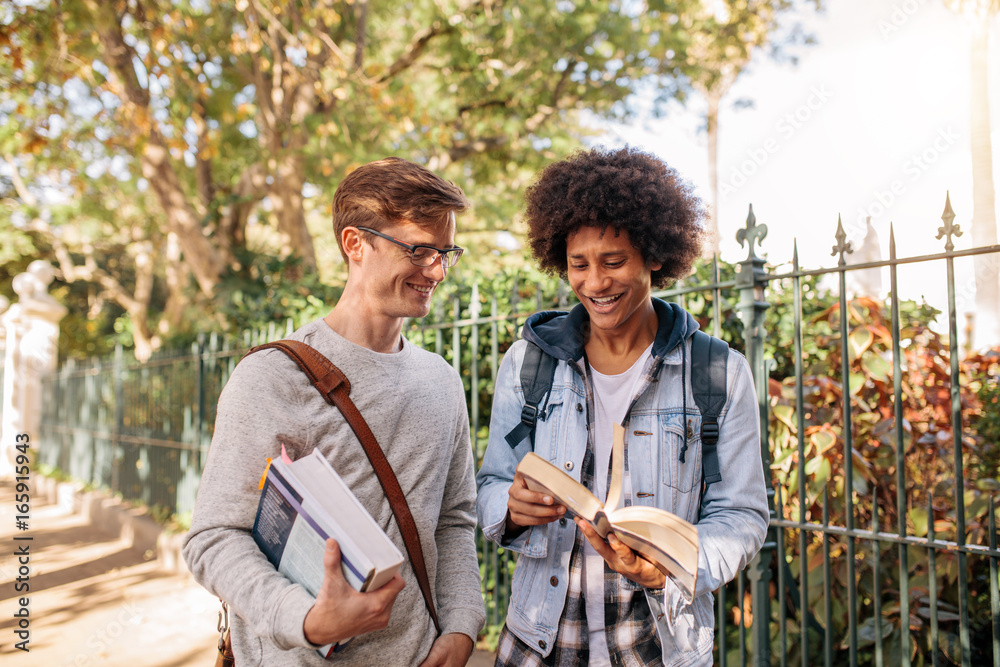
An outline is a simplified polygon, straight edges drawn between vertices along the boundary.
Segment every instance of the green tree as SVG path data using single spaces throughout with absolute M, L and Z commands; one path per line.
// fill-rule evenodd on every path
M 791 0 L 705 0 L 678 12 L 679 3 L 669 0 L 658 0 L 651 3 L 671 31 L 679 29 L 686 39 L 681 48 L 663 60 L 671 70 L 680 73 L 693 90 L 706 102 L 705 114 L 710 197 L 709 206 L 708 236 L 703 253 L 706 258 L 719 253 L 718 202 L 719 195 L 718 174 L 719 114 L 722 103 L 741 74 L 747 70 L 753 59 L 768 49 L 775 55 L 785 55 L 788 47 L 813 41 L 794 24 L 788 26 L 788 18 L 807 4 L 818 10 L 822 7 L 822 0 L 803 2 Z
M 459 241 L 489 266 L 513 263 L 496 242 L 497 230 L 518 232 L 519 193 L 542 165 L 581 145 L 580 110 L 623 119 L 630 111 L 625 101 L 638 84 L 657 77 L 663 90 L 677 90 L 674 64 L 689 43 L 691 21 L 655 22 L 650 5 L 616 1 L 538 3 L 456 0 L 391 3 L 358 0 L 205 2 L 201 0 L 0 0 L 0 119 L 0 190 L 4 196 L 0 225 L 11 267 L 34 255 L 53 259 L 62 282 L 83 287 L 65 291 L 73 312 L 93 314 L 134 343 L 137 356 L 146 357 L 166 339 L 188 330 L 235 326 L 216 305 L 235 284 L 259 285 L 273 259 L 283 263 L 280 290 L 317 270 L 327 283 L 340 257 L 334 250 L 319 252 L 313 237 L 329 233 L 328 195 L 340 177 L 358 165 L 393 153 L 419 161 L 463 186 L 478 207 L 462 221 Z M 701 4 L 685 0 L 670 5 L 680 18 Z
M 94 283 L 98 300 L 114 301 L 127 313 L 140 357 L 159 345 L 159 336 L 177 330 L 193 303 L 196 319 L 209 310 L 226 275 L 245 271 L 241 250 L 292 258 L 287 279 L 316 268 L 316 254 L 307 220 L 320 207 L 306 195 L 357 165 L 391 153 L 415 158 L 463 185 L 481 207 L 471 228 L 483 233 L 505 228 L 516 207 L 516 193 L 543 162 L 578 145 L 577 109 L 612 114 L 632 82 L 648 73 L 650 64 L 641 57 L 637 17 L 624 14 L 614 2 L 541 4 L 457 1 L 404 3 L 339 2 L 291 3 L 251 0 L 214 4 L 188 0 L 24 2 L 14 0 L 0 4 L 0 45 L 5 95 L 2 146 L 7 178 L 4 232 L 57 261 L 62 280 Z

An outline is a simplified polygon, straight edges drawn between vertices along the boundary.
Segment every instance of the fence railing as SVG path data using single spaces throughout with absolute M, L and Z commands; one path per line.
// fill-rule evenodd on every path
M 751 214 L 736 238 L 748 249 L 747 259 L 734 267 L 712 263 L 701 275 L 656 295 L 685 305 L 707 329 L 746 354 L 755 379 L 762 424 L 760 445 L 769 484 L 771 525 L 763 550 L 733 583 L 717 591 L 716 663 L 729 665 L 954 664 L 1000 666 L 1000 594 L 995 503 L 1000 444 L 983 442 L 971 420 L 986 414 L 971 387 L 998 373 L 1000 362 L 982 355 L 975 366 L 959 359 L 954 261 L 1000 253 L 1000 246 L 955 251 L 950 239 L 958 232 L 947 209 L 940 237 L 948 240 L 943 253 L 897 259 L 893 237 L 888 260 L 849 266 L 850 246 L 838 228 L 835 268 L 802 270 L 794 252 L 789 273 L 769 273 L 756 249 L 767 232 Z M 41 460 L 81 480 L 108 487 L 126 498 L 180 513 L 190 511 L 211 437 L 218 395 L 244 348 L 285 334 L 285 327 L 247 336 L 237 345 L 211 337 L 182 352 L 164 353 L 141 365 L 122 355 L 90 363 L 68 363 L 46 382 Z M 439 300 L 432 315 L 407 327 L 408 339 L 443 356 L 458 370 L 466 386 L 473 446 L 479 462 L 486 448 L 491 399 L 500 358 L 517 336 L 524 318 L 541 308 L 568 308 L 575 300 L 563 284 L 519 284 L 516 278 L 506 294 L 484 293 L 477 284 L 451 299 Z M 938 336 L 924 311 L 898 298 L 896 269 L 905 264 L 946 265 L 948 334 Z M 491 626 L 503 623 L 510 591 L 514 555 L 487 542 L 479 535 L 480 564 Z M 849 299 L 846 280 L 850 271 L 886 269 L 892 286 L 888 298 Z M 837 286 L 828 296 L 816 287 L 822 277 L 836 278 Z

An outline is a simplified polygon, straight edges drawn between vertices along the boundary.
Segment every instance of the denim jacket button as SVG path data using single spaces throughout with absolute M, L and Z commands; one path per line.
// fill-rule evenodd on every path
M 574 466 L 572 461 L 566 461 L 564 465 L 566 469 L 566 470 L 570 471 L 572 470 Z
M 550 579 L 550 584 L 554 587 L 558 585 L 558 578 L 554 576 L 553 575 Z
M 538 643 L 539 647 L 543 650 L 545 650 L 547 645 L 545 641 L 544 640 L 540 640 Z
M 576 410 L 579 412 L 583 412 L 583 407 L 581 403 L 577 403 L 576 406 Z
M 560 526 L 565 527 L 567 524 L 567 520 L 564 516 L 563 518 L 560 518 L 559 521 Z

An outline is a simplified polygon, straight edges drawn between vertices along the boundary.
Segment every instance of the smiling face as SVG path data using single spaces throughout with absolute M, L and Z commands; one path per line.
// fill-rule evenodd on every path
M 444 280 L 446 273 L 439 257 L 430 267 L 420 267 L 412 264 L 406 250 L 383 238 L 373 237 L 370 244 L 364 242 L 361 260 L 354 267 L 358 272 L 358 285 L 362 287 L 367 307 L 382 317 L 392 319 L 425 317 L 429 312 L 432 295 L 439 283 Z M 397 224 L 381 229 L 382 233 L 411 245 L 428 245 L 444 249 L 454 247 L 455 225 L 454 216 L 449 216 L 447 223 L 436 227 L 426 227 L 407 222 Z
M 651 300 L 651 274 L 661 266 L 657 263 L 646 263 L 638 249 L 633 247 L 625 230 L 616 231 L 612 226 L 603 231 L 596 227 L 582 227 L 567 237 L 567 276 L 570 286 L 589 314 L 592 333 L 618 335 L 625 335 L 636 332 L 650 315 L 655 318 Z

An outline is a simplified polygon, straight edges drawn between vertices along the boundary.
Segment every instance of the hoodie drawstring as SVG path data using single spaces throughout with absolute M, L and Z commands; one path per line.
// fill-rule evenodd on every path
M 679 456 L 679 463 L 685 463 L 685 454 L 688 448 L 688 430 L 683 423 L 687 418 L 687 405 L 686 401 L 687 395 L 686 368 L 687 361 L 686 356 L 686 345 L 683 340 L 681 343 L 682 353 L 682 416 L 682 429 L 684 433 L 684 443 Z

